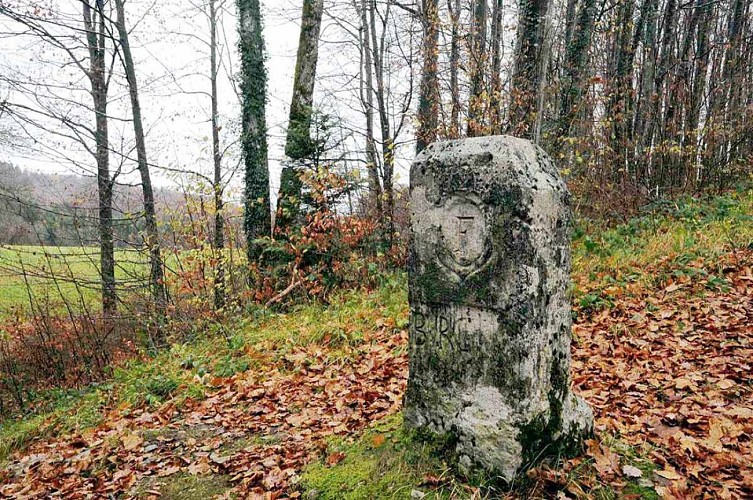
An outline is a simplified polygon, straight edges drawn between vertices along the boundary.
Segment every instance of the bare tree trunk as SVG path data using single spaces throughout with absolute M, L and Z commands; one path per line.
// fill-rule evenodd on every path
M 388 2 L 383 18 L 382 37 L 378 42 L 376 31 L 376 0 L 369 0 L 369 18 L 373 56 L 376 84 L 375 90 L 380 122 L 382 153 L 382 187 L 385 198 L 385 205 L 384 209 L 387 225 L 387 232 L 390 246 L 394 232 L 394 191 L 393 187 L 394 157 L 394 139 L 392 135 L 389 119 L 389 112 L 385 93 L 384 70 L 384 37 L 386 33 L 386 24 L 390 14 L 390 6 Z
M 510 105 L 509 122 L 509 129 L 514 135 L 533 139 L 536 135 L 536 127 L 540 96 L 544 73 L 544 49 L 546 18 L 549 6 L 549 0 L 521 0 L 518 41 L 515 56 L 515 66 L 512 81 L 512 101 Z
M 282 169 L 278 201 L 276 226 L 283 230 L 299 220 L 302 185 L 296 162 L 313 154 L 310 132 L 314 89 L 318 57 L 318 46 L 323 10 L 323 0 L 304 0 L 302 13 L 300 34 L 289 119 L 285 151 L 286 155 L 293 160 L 293 164 L 287 165 Z
M 382 197 L 382 192 L 378 170 L 373 119 L 374 112 L 373 91 L 373 80 L 372 57 L 370 30 L 368 19 L 368 12 L 370 0 L 361 0 L 358 6 L 361 22 L 360 34 L 361 38 L 362 70 L 362 78 L 360 91 L 366 123 L 366 145 L 367 165 L 370 187 L 370 193 L 376 208 L 377 216 L 380 220 L 383 216 Z
M 636 138 L 637 154 L 640 165 L 635 171 L 637 179 L 649 190 L 653 189 L 651 177 L 652 173 L 650 163 L 650 153 L 651 141 L 647 130 L 650 118 L 649 114 L 653 95 L 656 71 L 657 49 L 656 39 L 657 33 L 657 20 L 658 0 L 645 0 L 643 7 L 645 11 L 645 23 L 642 34 L 643 42 L 643 47 L 640 88 L 640 97 L 637 101 L 634 134 Z
M 481 135 L 484 129 L 483 117 L 485 82 L 484 75 L 486 67 L 486 37 L 487 25 L 486 18 L 487 4 L 486 0 L 475 0 L 472 21 L 471 33 L 470 68 L 470 91 L 468 111 L 467 136 L 471 137 Z
M 210 72 L 211 94 L 211 115 L 213 166 L 213 188 L 215 208 L 213 243 L 213 248 L 216 254 L 214 293 L 214 308 L 220 311 L 225 305 L 226 300 L 225 285 L 224 250 L 225 245 L 224 236 L 224 209 L 221 162 L 218 115 L 218 101 L 217 78 L 218 73 L 217 52 L 217 21 L 216 0 L 208 0 L 210 31 Z
M 578 0 L 567 0 L 566 6 L 565 21 L 565 30 L 564 47 L 566 48 L 570 46 L 575 28 Z
M 105 18 L 103 10 L 104 0 L 96 0 L 95 14 L 87 0 L 86 0 L 82 2 L 83 16 L 86 32 L 90 63 L 88 77 L 91 83 L 96 130 L 95 134 L 99 209 L 100 269 L 102 284 L 102 309 L 105 317 L 113 317 L 117 311 L 112 209 L 113 182 L 110 177 L 109 166 L 109 149 L 107 103 L 108 86 L 105 59 L 105 44 L 108 37 L 105 27 Z
M 134 63 L 130 47 L 126 25 L 124 7 L 124 0 L 115 0 L 117 15 L 117 26 L 120 44 L 123 54 L 123 63 L 128 84 L 133 116 L 133 123 L 136 145 L 138 168 L 141 179 L 146 230 L 146 242 L 150 255 L 150 280 L 154 301 L 159 315 L 164 316 L 167 304 L 167 298 L 161 254 L 159 234 L 156 219 L 154 196 L 147 159 L 145 139 Z
M 704 0 L 696 0 L 689 17 L 683 38 L 677 65 L 678 69 L 676 77 L 668 83 L 667 96 L 667 106 L 664 133 L 668 140 L 678 147 L 679 153 L 672 156 L 668 156 L 666 160 L 671 172 L 673 185 L 684 188 L 688 185 L 689 175 L 693 161 L 688 155 L 688 138 L 682 129 L 682 124 L 687 118 L 690 104 L 691 74 L 692 63 L 690 56 L 694 41 L 698 35 L 697 31 L 699 22 L 703 14 L 703 6 Z
M 451 45 L 449 65 L 450 79 L 451 109 L 450 126 L 447 134 L 449 138 L 454 139 L 459 138 L 460 134 L 460 112 L 461 106 L 458 74 L 460 61 L 460 35 L 459 31 L 460 23 L 460 0 L 448 0 L 447 4 L 450 17 L 451 27 Z
M 581 8 L 570 44 L 566 49 L 565 70 L 564 78 L 562 83 L 558 130 L 558 137 L 568 136 L 577 115 L 578 110 L 577 105 L 582 101 L 583 87 L 583 80 L 595 17 L 595 0 L 585 0 Z
M 503 0 L 494 0 L 494 5 L 492 10 L 491 45 L 492 53 L 491 78 L 490 127 L 493 133 L 500 133 L 502 126 L 503 113 L 502 106 L 502 87 L 501 74 L 502 42 L 502 34 Z
M 416 137 L 416 149 L 418 154 L 428 145 L 436 140 L 438 127 L 440 98 L 437 73 L 438 53 L 439 20 L 438 9 L 438 0 L 423 0 L 422 7 L 423 40 L 422 47 L 423 63 L 419 93 L 418 122 Z
M 703 13 L 699 25 L 696 40 L 697 45 L 695 61 L 695 72 L 693 78 L 693 87 L 690 97 L 687 124 L 687 130 L 697 142 L 698 129 L 701 107 L 705 90 L 710 53 L 710 39 L 713 15 L 713 8 L 711 2 L 704 2 L 702 7 Z

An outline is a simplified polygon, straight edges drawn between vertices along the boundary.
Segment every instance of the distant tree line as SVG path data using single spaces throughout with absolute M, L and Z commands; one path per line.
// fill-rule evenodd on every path
M 417 8 L 424 27 L 422 80 L 419 103 L 418 150 L 435 139 L 502 133 L 531 138 L 559 159 L 586 204 L 603 197 L 602 209 L 615 211 L 661 197 L 707 189 L 723 189 L 750 175 L 753 155 L 753 27 L 749 0 L 636 0 L 596 2 L 592 0 L 522 0 L 512 7 L 499 1 L 475 0 L 469 5 L 450 0 L 444 6 L 437 0 L 423 0 Z M 506 39 L 500 22 L 516 17 L 517 32 Z M 458 74 L 465 75 L 465 92 L 458 86 Z M 499 55 L 509 48 L 506 67 Z

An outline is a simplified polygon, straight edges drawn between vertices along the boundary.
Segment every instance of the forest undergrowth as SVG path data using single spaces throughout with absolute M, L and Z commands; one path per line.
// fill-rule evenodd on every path
M 753 346 L 753 196 L 749 190 L 711 199 L 665 203 L 624 224 L 608 227 L 593 221 L 580 221 L 574 237 L 573 301 L 575 317 L 572 372 L 575 389 L 595 408 L 597 432 L 581 457 L 544 464 L 529 470 L 521 482 L 503 486 L 490 477 L 463 477 L 451 468 L 450 452 L 441 443 L 420 441 L 402 429 L 400 411 L 407 374 L 407 293 L 404 273 L 385 274 L 377 288 L 348 291 L 331 298 L 329 306 L 305 303 L 281 313 L 260 308 L 245 316 L 210 325 L 171 349 L 125 363 L 108 381 L 77 391 L 53 391 L 41 396 L 33 412 L 0 425 L 0 496 L 19 497 L 114 495 L 129 497 L 196 498 L 481 498 L 506 497 L 603 498 L 745 498 L 753 495 L 753 387 L 750 376 Z

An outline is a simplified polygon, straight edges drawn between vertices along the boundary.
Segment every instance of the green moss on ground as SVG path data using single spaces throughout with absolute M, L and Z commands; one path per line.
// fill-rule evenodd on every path
M 162 478 L 147 477 L 135 487 L 132 494 L 136 498 L 154 497 L 152 491 L 159 491 L 161 500 L 207 500 L 220 496 L 228 491 L 232 487 L 228 476 L 223 475 L 193 475 L 185 473 L 180 473 Z
M 412 492 L 417 491 L 426 494 L 425 498 L 467 498 L 471 497 L 454 477 L 446 460 L 445 452 L 442 445 L 416 439 L 414 434 L 404 429 L 400 414 L 381 420 L 356 439 L 345 439 L 332 441 L 322 459 L 305 467 L 300 484 L 304 497 L 309 496 L 322 500 L 410 499 Z M 429 477 L 437 479 L 441 486 L 427 484 L 435 481 L 426 481 Z M 342 460 L 331 466 L 340 456 Z

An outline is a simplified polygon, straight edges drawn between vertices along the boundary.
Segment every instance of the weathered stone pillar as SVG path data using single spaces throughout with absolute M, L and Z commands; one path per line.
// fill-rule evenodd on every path
M 570 391 L 571 312 L 567 292 L 570 268 L 570 222 L 569 193 L 553 162 L 542 149 L 525 140 L 504 136 L 493 136 L 431 144 L 417 157 L 410 174 L 411 239 L 409 256 L 410 344 L 410 373 L 404 408 L 405 425 L 456 438 L 461 467 L 485 469 L 509 481 L 538 457 L 576 451 L 584 437 L 592 432 L 593 416 L 587 404 Z

